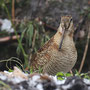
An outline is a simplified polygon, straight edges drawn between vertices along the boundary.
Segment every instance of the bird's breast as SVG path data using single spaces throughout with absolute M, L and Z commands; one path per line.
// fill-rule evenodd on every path
M 61 71 L 66 72 L 67 72 L 71 69 L 72 69 L 75 64 L 75 63 L 77 59 L 77 54 L 74 42 L 73 43 L 73 39 L 71 39 L 68 37 L 66 37 L 63 42 L 61 49 L 60 51 L 59 48 L 59 43 L 56 41 L 55 40 L 50 48 L 49 53 L 50 51 L 50 57 L 51 55 L 50 60 L 44 67 L 43 72 L 47 72 L 49 74 L 55 75 L 56 73 Z

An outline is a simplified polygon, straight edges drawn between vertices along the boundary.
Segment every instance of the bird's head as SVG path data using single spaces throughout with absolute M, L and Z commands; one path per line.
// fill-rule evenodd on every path
M 60 49 L 62 44 L 62 43 L 65 36 L 67 35 L 68 35 L 72 37 L 73 36 L 74 28 L 72 18 L 71 16 L 62 16 L 61 19 L 60 27 L 59 28 L 59 32 L 63 33 L 62 34 L 62 39 L 60 45 Z M 66 35 L 65 35 L 65 34 L 66 34 Z
M 66 31 L 64 32 L 67 33 L 69 33 L 67 34 L 73 33 L 74 30 L 72 29 L 74 29 L 72 17 L 70 16 L 62 16 L 61 19 L 60 27 L 62 28 L 62 32 Z

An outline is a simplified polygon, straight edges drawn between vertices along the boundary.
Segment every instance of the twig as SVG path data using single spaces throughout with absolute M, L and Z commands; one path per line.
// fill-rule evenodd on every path
M 36 20 L 40 23 L 41 21 L 43 26 L 44 24 L 44 27 L 48 28 L 52 30 L 57 31 L 57 28 L 54 27 L 47 24 L 41 20 L 39 19 L 40 20 Z M 20 23 L 23 21 L 24 22 L 28 22 L 29 20 L 30 19 L 26 20 L 22 20 L 16 19 L 12 19 L 12 21 Z
M 32 42 L 32 47 L 30 51 L 32 52 L 34 48 L 35 42 L 37 31 L 35 29 Z M 31 60 L 32 56 L 31 52 L 30 54 L 29 59 L 30 60 Z M 29 65 L 30 65 L 30 61 L 29 61 Z
M 12 40 L 17 40 L 17 39 L 16 35 L 12 36 L 13 37 L 9 36 L 0 38 L 0 43 L 6 42 Z M 18 38 L 20 38 L 20 35 L 18 35 Z
M 14 7 L 15 3 L 15 0 L 12 0 L 12 22 L 15 22 L 13 21 L 15 18 L 15 5 Z
M 47 24 L 43 22 L 43 25 L 46 26 L 46 27 L 51 29 L 57 31 L 57 28 L 54 27 Z
M 49 25 L 44 22 L 39 18 L 37 20 L 38 22 L 42 22 L 42 26 L 43 25 L 48 28 L 53 30 L 57 31 L 57 28 L 54 27 Z
M 87 40 L 84 52 L 81 64 L 79 70 L 79 75 L 81 73 L 85 60 L 88 48 L 90 35 L 90 27 L 89 25 L 88 31 Z
M 32 48 L 34 48 L 35 42 L 37 31 L 35 30 L 33 37 L 32 44 Z

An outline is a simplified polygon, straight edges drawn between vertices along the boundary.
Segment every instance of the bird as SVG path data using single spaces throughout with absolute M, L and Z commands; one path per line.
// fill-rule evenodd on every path
M 64 16 L 61 16 L 61 22 L 58 29 L 57 30 L 56 34 L 52 36 L 50 40 L 49 40 L 41 47 L 30 61 L 30 66 L 33 70 L 35 73 L 35 71 L 37 72 L 40 68 L 42 71 L 42 73 L 46 73 L 50 75 L 55 75 L 59 72 L 63 72 L 65 73 L 70 71 L 74 66 L 77 60 L 77 52 L 73 38 L 74 32 L 74 27 L 73 23 L 72 16 L 68 15 Z

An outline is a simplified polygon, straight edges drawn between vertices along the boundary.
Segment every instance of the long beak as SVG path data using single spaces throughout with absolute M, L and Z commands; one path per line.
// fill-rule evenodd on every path
M 62 45 L 64 37 L 65 32 L 65 28 L 62 34 L 62 38 L 60 43 L 59 50 L 61 50 Z

